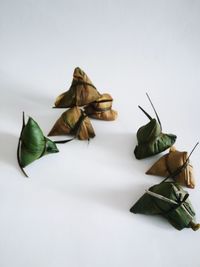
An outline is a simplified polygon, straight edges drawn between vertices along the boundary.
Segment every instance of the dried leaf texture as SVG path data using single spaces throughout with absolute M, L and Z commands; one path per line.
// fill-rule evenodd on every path
M 160 176 L 164 177 L 168 177 L 169 176 L 179 169 L 186 161 L 188 157 L 188 153 L 185 151 L 181 152 L 177 150 L 174 147 L 170 149 L 169 153 L 163 156 L 156 162 L 153 165 L 146 173 L 147 174 Z M 174 178 L 175 181 L 182 185 L 186 186 L 190 188 L 194 188 L 195 186 L 195 181 L 193 167 L 188 161 L 188 163 L 179 174 L 175 177 Z
M 116 119 L 117 117 L 117 112 L 114 110 L 112 110 L 112 104 L 113 100 L 111 96 L 109 94 L 105 93 L 99 99 L 85 107 L 85 111 L 88 116 L 96 119 L 108 121 L 112 121 Z
M 91 81 L 84 71 L 77 67 L 74 71 L 72 83 L 69 90 L 65 92 L 58 96 L 55 102 L 55 107 L 58 108 L 66 108 L 76 106 L 83 106 L 95 101 L 99 98 L 101 97 L 101 95 Z
M 68 135 L 68 134 L 73 135 L 79 139 L 82 140 L 87 140 L 94 137 L 95 135 L 94 130 L 91 123 L 89 119 L 82 110 L 78 107 L 73 107 L 64 112 L 54 125 L 49 134 L 49 136 Z

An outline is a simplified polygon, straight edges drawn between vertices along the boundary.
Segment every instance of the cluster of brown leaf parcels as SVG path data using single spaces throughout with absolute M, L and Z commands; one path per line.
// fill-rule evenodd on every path
M 112 106 L 113 98 L 108 94 L 100 94 L 89 78 L 84 71 L 77 67 L 74 71 L 72 83 L 69 90 L 65 92 L 58 96 L 55 102 L 55 108 L 70 108 L 64 112 L 56 122 L 49 134 L 49 136 L 62 135 L 70 134 L 77 138 L 81 140 L 88 140 L 94 137 L 95 133 L 91 123 L 89 117 L 101 120 L 110 121 L 117 119 L 117 111 L 112 110 Z
M 117 112 L 112 109 L 112 97 L 108 94 L 101 95 L 97 90 L 88 77 L 80 68 L 75 68 L 73 76 L 73 80 L 70 89 L 66 92 L 57 97 L 55 104 L 55 108 L 70 108 L 64 112 L 57 121 L 49 133 L 49 136 L 66 135 L 73 135 L 73 138 L 67 140 L 57 141 L 52 141 L 46 137 L 44 135 L 38 124 L 30 116 L 27 123 L 25 123 L 25 117 L 23 112 L 23 122 L 18 144 L 17 155 L 18 162 L 21 169 L 25 176 L 28 177 L 23 168 L 47 154 L 60 152 L 55 144 L 60 143 L 66 143 L 76 138 L 80 140 L 88 140 L 94 137 L 95 133 L 89 118 L 90 117 L 102 120 L 115 120 L 117 116 Z
M 147 124 L 139 128 L 137 132 L 138 145 L 135 148 L 134 152 L 137 159 L 143 159 L 160 153 L 170 148 L 169 152 L 156 161 L 150 169 L 145 173 L 147 174 L 161 176 L 166 178 L 162 182 L 149 188 L 146 192 L 134 205 L 130 210 L 131 212 L 149 215 L 163 215 L 176 229 L 181 230 L 184 228 L 191 228 L 196 231 L 200 228 L 200 224 L 195 223 L 195 213 L 191 203 L 188 198 L 189 194 L 183 190 L 182 186 L 185 186 L 189 188 L 195 188 L 195 181 L 193 172 L 193 168 L 189 161 L 190 156 L 198 144 L 197 142 L 190 155 L 185 151 L 181 152 L 175 149 L 173 145 L 176 140 L 176 135 L 163 133 L 161 123 L 157 113 L 150 98 L 147 93 L 147 96 L 153 108 L 156 115 L 156 119 L 151 117 L 143 108 L 139 107 L 150 120 Z M 166 180 L 171 179 L 171 182 Z

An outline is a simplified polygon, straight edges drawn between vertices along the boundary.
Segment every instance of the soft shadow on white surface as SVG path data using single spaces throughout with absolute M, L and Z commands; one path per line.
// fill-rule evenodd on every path
M 59 192 L 69 197 L 70 196 L 80 203 L 85 203 L 82 205 L 87 206 L 87 205 L 92 206 L 93 213 L 97 212 L 98 214 L 98 210 L 106 210 L 112 214 L 120 213 L 128 219 L 130 223 L 133 223 L 133 227 L 138 227 L 137 224 L 144 223 L 151 226 L 155 228 L 176 231 L 168 222 L 165 218 L 159 215 L 155 215 L 151 216 L 152 215 L 135 214 L 130 212 L 130 208 L 134 205 L 145 192 L 146 189 L 148 189 L 148 184 L 134 184 L 136 185 L 131 185 L 126 188 L 124 186 L 120 188 L 100 187 L 82 188 L 77 190 L 77 188 L 73 190 L 68 188 L 62 189 Z
M 12 134 L 5 132 L 0 132 L 0 146 L 1 150 L 0 157 L 0 162 L 4 164 L 9 165 L 9 167 L 16 167 L 16 171 L 17 169 L 17 151 L 18 137 Z
M 125 171 L 130 171 L 139 170 L 144 171 L 144 169 L 148 160 L 140 161 L 135 158 L 134 151 L 136 144 L 137 144 L 136 135 L 134 132 L 130 133 L 124 132 L 111 132 L 105 133 L 105 130 L 102 134 L 102 132 L 98 133 L 97 139 L 93 141 L 92 139 L 91 144 L 90 143 L 91 149 L 95 148 L 95 150 L 99 151 L 99 155 L 95 156 L 98 157 L 101 161 L 102 157 L 106 157 L 110 160 L 108 164 L 112 164 L 114 165 L 111 167 L 118 168 Z M 123 172 L 122 175 L 124 175 Z
M 34 87 L 33 85 L 24 83 L 20 83 L 17 81 L 13 81 L 12 77 L 4 77 L 7 76 L 3 73 L 0 73 L 1 78 L 0 83 L 0 89 L 3 93 L 0 99 L 0 105 L 1 115 L 8 117 L 12 117 L 13 120 L 18 119 L 20 112 L 24 111 L 25 113 L 34 110 L 35 113 L 46 108 L 47 107 L 52 108 L 54 99 L 48 96 L 50 94 L 46 94 L 43 88 Z M 31 115 L 30 113 L 26 115 Z

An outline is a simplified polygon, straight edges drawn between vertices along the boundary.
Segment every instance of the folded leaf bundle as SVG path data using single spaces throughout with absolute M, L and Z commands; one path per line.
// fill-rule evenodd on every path
M 171 147 L 169 153 L 168 153 L 160 158 L 159 160 L 155 162 L 151 168 L 145 173 L 147 174 L 161 176 L 163 177 L 172 176 L 176 182 L 182 185 L 186 186 L 190 188 L 194 188 L 195 186 L 195 181 L 194 177 L 193 168 L 189 161 L 185 165 L 177 175 L 173 177 L 173 175 L 172 174 L 176 172 L 181 166 L 183 166 L 186 161 L 188 157 L 188 153 L 184 151 L 182 152 L 176 150 L 175 147 Z
M 72 83 L 68 91 L 65 92 L 58 96 L 55 102 L 55 107 L 58 108 L 66 108 L 76 106 L 83 106 L 95 101 L 101 96 L 94 85 L 92 83 L 88 76 L 86 75 L 84 71 L 77 67 L 74 71 Z
M 83 110 L 82 110 L 78 107 L 73 107 L 64 112 L 56 122 L 55 124 L 48 135 L 49 136 L 68 135 L 73 135 L 77 138 L 81 140 L 89 140 L 89 139 L 94 137 L 95 135 L 94 130 L 91 123 L 89 119 L 86 115 Z
M 115 120 L 117 117 L 117 112 L 113 110 L 112 109 L 112 104 L 113 100 L 111 96 L 109 94 L 105 93 L 106 94 L 102 94 L 102 96 L 97 100 L 91 103 L 87 106 L 85 108 L 85 113 L 90 117 L 101 120 L 110 121 Z
M 162 182 L 162 183 L 155 185 L 150 188 L 146 192 L 135 204 L 130 210 L 131 212 L 136 213 L 150 215 L 160 215 L 165 217 L 169 221 L 171 225 L 175 227 L 176 229 L 181 230 L 184 228 L 192 228 L 193 230 L 197 230 L 200 228 L 200 224 L 196 224 L 195 219 L 195 213 L 191 203 L 188 198 L 189 194 L 183 190 L 181 186 L 174 182 Z
M 29 117 L 27 124 L 25 124 L 24 113 L 23 114 L 23 123 L 22 130 L 20 135 L 17 153 L 19 166 L 20 166 L 25 175 L 27 176 L 23 169 L 25 167 L 30 164 L 34 161 L 40 158 L 45 155 L 59 152 L 54 142 L 44 136 L 42 131 L 36 121 Z
M 139 107 L 149 119 L 151 121 L 145 125 L 139 128 L 137 132 L 137 136 L 138 144 L 135 148 L 134 152 L 135 156 L 137 159 L 141 159 L 149 157 L 160 153 L 164 151 L 170 147 L 175 143 L 176 139 L 176 135 L 172 134 L 167 134 L 162 132 L 162 128 L 160 120 L 150 99 L 148 95 L 147 95 L 149 99 L 156 114 L 157 120 L 156 119 L 151 117 L 144 109 L 139 106 Z

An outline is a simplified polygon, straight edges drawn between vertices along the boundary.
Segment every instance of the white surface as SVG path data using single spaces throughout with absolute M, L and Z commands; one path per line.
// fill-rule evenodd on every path
M 145 94 L 148 90 L 160 115 L 165 132 L 170 132 L 178 135 L 176 146 L 181 150 L 190 150 L 200 137 L 199 111 L 200 87 L 200 37 L 199 33 L 200 21 L 200 1 L 144 1 L 112 0 L 90 1 L 0 0 L 0 9 L 0 148 L 0 267 L 131 267 L 135 266 L 174 267 L 200 267 L 199 249 L 200 233 L 188 229 L 178 232 L 162 218 L 130 214 L 129 209 L 148 187 L 160 181 L 160 177 L 146 176 L 144 173 L 159 156 L 137 162 L 133 155 L 133 150 L 136 143 L 135 132 L 147 120 L 137 107 L 138 103 L 153 114 Z M 73 70 L 76 66 L 82 67 L 101 92 L 110 92 L 114 98 L 114 107 L 119 113 L 119 119 L 114 122 L 92 121 L 96 132 L 96 138 L 90 142 L 74 141 L 68 144 L 59 146 L 60 153 L 44 157 L 26 168 L 31 179 L 24 178 L 17 164 L 16 155 L 17 141 L 21 127 L 22 111 L 31 116 L 38 122 L 46 134 L 63 110 L 55 110 L 51 108 L 57 95 L 70 87 Z M 197 213 L 197 221 L 200 221 L 200 169 L 199 164 L 200 150 L 199 147 L 191 157 L 196 172 L 197 186 L 195 190 L 189 190 L 190 196 Z

